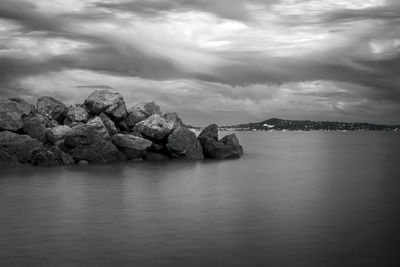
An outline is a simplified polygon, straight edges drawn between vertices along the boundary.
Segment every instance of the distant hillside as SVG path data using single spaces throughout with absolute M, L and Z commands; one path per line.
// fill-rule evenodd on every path
M 317 130 L 334 131 L 400 131 L 400 125 L 382 125 L 366 123 L 349 123 L 341 122 L 321 121 L 299 120 L 286 120 L 273 118 L 260 122 L 243 124 L 228 126 L 223 126 L 219 128 L 222 130 L 253 131 L 281 131 L 285 130 L 292 131 L 313 131 Z

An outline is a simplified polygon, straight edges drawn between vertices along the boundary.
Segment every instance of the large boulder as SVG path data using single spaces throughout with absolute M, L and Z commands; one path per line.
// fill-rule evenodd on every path
M 83 107 L 79 105 L 74 105 L 76 106 L 71 106 L 68 108 L 68 112 L 67 115 L 70 121 L 73 122 L 87 122 L 89 118 L 89 114 L 84 107 Z
M 72 129 L 68 126 L 64 125 L 60 125 L 52 128 L 47 128 L 46 131 L 46 136 L 48 141 L 54 144 L 61 140 L 63 140 L 70 131 L 71 133 Z
M 132 135 L 117 134 L 117 135 L 112 136 L 111 140 L 127 157 L 129 159 L 135 159 L 142 158 L 146 155 L 147 151 L 147 149 L 151 147 L 152 143 L 151 141 Z
M 204 156 L 205 158 L 224 159 L 228 159 L 239 158 L 243 153 L 243 149 L 238 140 L 235 134 L 228 135 L 218 141 L 218 129 L 217 125 L 213 124 L 203 130 L 200 134 L 198 138 L 200 142 L 203 149 Z
M 85 124 L 73 127 L 71 132 L 67 134 L 64 140 L 64 145 L 69 151 L 75 161 L 76 162 L 83 161 L 87 161 L 90 163 L 99 163 L 114 162 L 126 159 L 125 155 L 121 153 L 111 141 L 110 136 L 100 117 L 97 117 Z
M 7 153 L 11 157 L 16 158 L 19 162 L 23 163 L 27 163 L 32 162 L 33 158 L 33 154 L 38 151 L 42 151 L 45 150 L 43 143 L 38 140 L 33 138 L 28 135 L 21 135 L 8 131 L 0 132 L 0 151 Z
M 20 98 L 11 98 L 9 99 L 0 101 L 0 130 L 18 131 L 23 128 L 23 120 L 22 122 L 23 117 L 30 115 L 34 112 L 34 107 L 26 102 Z
M 68 110 L 68 108 L 60 101 L 48 96 L 43 96 L 38 99 L 37 106 L 36 105 L 37 112 L 48 118 L 49 120 L 53 120 L 59 122 L 57 123 L 62 123 L 67 116 Z
M 26 117 L 23 120 L 23 131 L 30 136 L 37 139 L 43 143 L 47 142 L 46 141 L 46 134 L 45 119 L 39 114 L 34 115 L 36 116 Z
M 208 126 L 199 134 L 198 138 L 201 139 L 207 137 L 213 139 L 213 140 L 218 141 L 218 126 L 216 124 L 212 124 Z
M 142 136 L 148 137 L 152 139 L 159 140 L 163 139 L 169 135 L 175 128 L 176 126 L 173 122 L 169 121 L 168 121 L 157 114 L 154 114 L 145 120 L 138 123 L 134 128 L 134 130 L 136 130 L 142 134 L 144 135 Z
M 127 111 L 123 97 L 118 93 L 107 90 L 97 90 L 90 94 L 89 96 L 85 101 L 85 105 L 88 112 L 92 114 L 97 115 L 103 112 L 110 116 L 111 118 L 116 120 L 120 120 L 124 119 L 128 115 Z
M 106 128 L 107 129 L 110 136 L 114 135 L 118 133 L 118 129 L 116 128 L 115 124 L 106 114 L 102 112 L 99 116 Z
M 166 149 L 173 158 L 188 159 L 204 159 L 202 147 L 200 143 L 197 139 L 196 134 L 185 127 L 179 126 L 168 136 L 168 141 L 166 145 Z
M 138 122 L 145 120 L 145 119 L 149 117 L 147 116 L 139 110 L 134 108 L 132 108 L 128 110 L 128 116 L 122 121 L 120 123 L 121 128 L 122 128 L 127 131 L 131 130 Z

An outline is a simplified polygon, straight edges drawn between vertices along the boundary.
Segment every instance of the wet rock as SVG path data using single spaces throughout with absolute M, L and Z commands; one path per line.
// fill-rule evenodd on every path
M 6 153 L 10 156 L 17 159 L 22 163 L 28 163 L 32 162 L 33 152 L 45 150 L 43 143 L 38 140 L 33 138 L 28 135 L 21 135 L 8 131 L 0 132 L 0 150 Z
M 25 117 L 23 120 L 23 131 L 30 136 L 37 139 L 43 143 L 47 142 L 46 141 L 46 134 L 45 119 L 39 114 L 34 115 L 36 116 L 29 117 Z
M 88 112 L 87 112 L 85 108 L 79 105 L 74 105 L 76 106 L 69 106 L 67 115 L 71 122 L 87 122 L 90 116 Z
M 118 93 L 107 90 L 96 90 L 85 100 L 85 104 L 86 108 L 90 114 L 99 115 L 102 111 L 108 115 L 113 119 L 117 120 L 121 120 L 127 117 L 128 114 L 123 97 Z
M 118 134 L 111 137 L 112 142 L 126 155 L 129 160 L 134 159 L 140 158 L 144 157 L 147 152 L 147 149 L 151 147 L 152 143 L 151 141 L 144 139 L 143 138 L 131 135 Z
M 149 152 L 147 153 L 146 154 L 144 158 L 145 161 L 161 161 L 171 159 L 165 155 L 159 153 L 153 152 Z
M 54 152 L 42 150 L 44 151 L 36 151 L 33 153 L 33 157 L 32 161 L 34 166 L 47 167 L 59 165 L 55 158 L 53 153 Z
M 143 136 L 148 137 L 152 139 L 159 140 L 163 139 L 169 135 L 174 129 L 176 126 L 173 122 L 165 120 L 164 118 L 160 117 L 160 115 L 156 114 L 154 114 L 145 120 L 140 122 L 135 126 L 134 130 L 136 130 L 140 132 Z
M 68 126 L 64 125 L 60 125 L 52 128 L 47 128 L 46 131 L 46 136 L 48 141 L 54 144 L 63 139 L 64 139 L 67 134 L 72 131 L 72 130 L 73 129 Z
M 51 148 L 51 152 L 53 153 L 55 158 L 59 164 L 64 165 L 74 165 L 75 163 L 75 162 L 71 155 L 68 154 L 61 150 L 62 149 L 58 146 L 55 146 Z
M 0 167 L 9 167 L 18 166 L 20 163 L 16 157 L 15 156 L 11 156 L 7 153 L 4 151 L 0 150 Z
M 88 124 L 79 125 L 72 128 L 72 131 L 68 133 L 64 140 L 64 145 L 69 151 L 75 162 L 85 160 L 91 163 L 103 163 L 120 161 L 126 159 L 125 155 L 120 152 L 115 145 L 111 142 L 109 133 L 100 118 L 97 117 L 87 123 Z
M 166 145 L 167 150 L 173 158 L 188 159 L 204 159 L 202 147 L 200 143 L 197 139 L 196 134 L 185 127 L 179 126 L 168 136 L 168 141 Z
M 115 124 L 106 114 L 102 112 L 99 116 L 101 119 L 103 123 L 107 129 L 110 136 L 118 133 L 118 129 L 116 128 Z
M 60 101 L 48 96 L 43 96 L 38 99 L 37 106 L 36 105 L 37 112 L 46 117 L 50 120 L 54 120 L 58 122 L 58 123 L 62 123 L 66 117 L 68 112 L 68 108 Z

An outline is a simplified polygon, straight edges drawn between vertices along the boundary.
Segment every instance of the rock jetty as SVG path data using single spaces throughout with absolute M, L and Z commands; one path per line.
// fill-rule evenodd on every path
M 220 159 L 226 159 L 239 158 L 243 153 L 243 149 L 234 133 L 218 140 L 218 126 L 213 124 L 205 128 L 198 137 L 182 121 L 176 113 L 162 114 L 160 107 L 152 101 L 148 102 L 141 102 L 128 109 L 123 98 L 119 93 L 108 90 L 96 90 L 89 95 L 82 104 L 67 106 L 61 101 L 48 96 L 40 97 L 34 106 L 19 98 L 12 98 L 0 101 L 0 166 L 17 166 L 21 164 L 32 164 L 36 166 L 45 166 L 106 163 L 133 160 L 158 160 L 177 159 L 200 160 L 207 158 Z

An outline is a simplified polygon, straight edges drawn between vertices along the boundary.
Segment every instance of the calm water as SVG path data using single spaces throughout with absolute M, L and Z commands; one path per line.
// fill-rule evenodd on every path
M 247 154 L 240 160 L 193 162 L 132 163 L 103 166 L 81 166 L 40 169 L 26 167 L 15 170 L 0 170 L 0 266 L 400 266 L 394 262 L 394 256 L 398 251 L 397 235 L 400 224 L 400 134 L 376 132 L 357 133 L 345 132 L 289 132 L 271 133 L 243 132 L 238 134 Z

